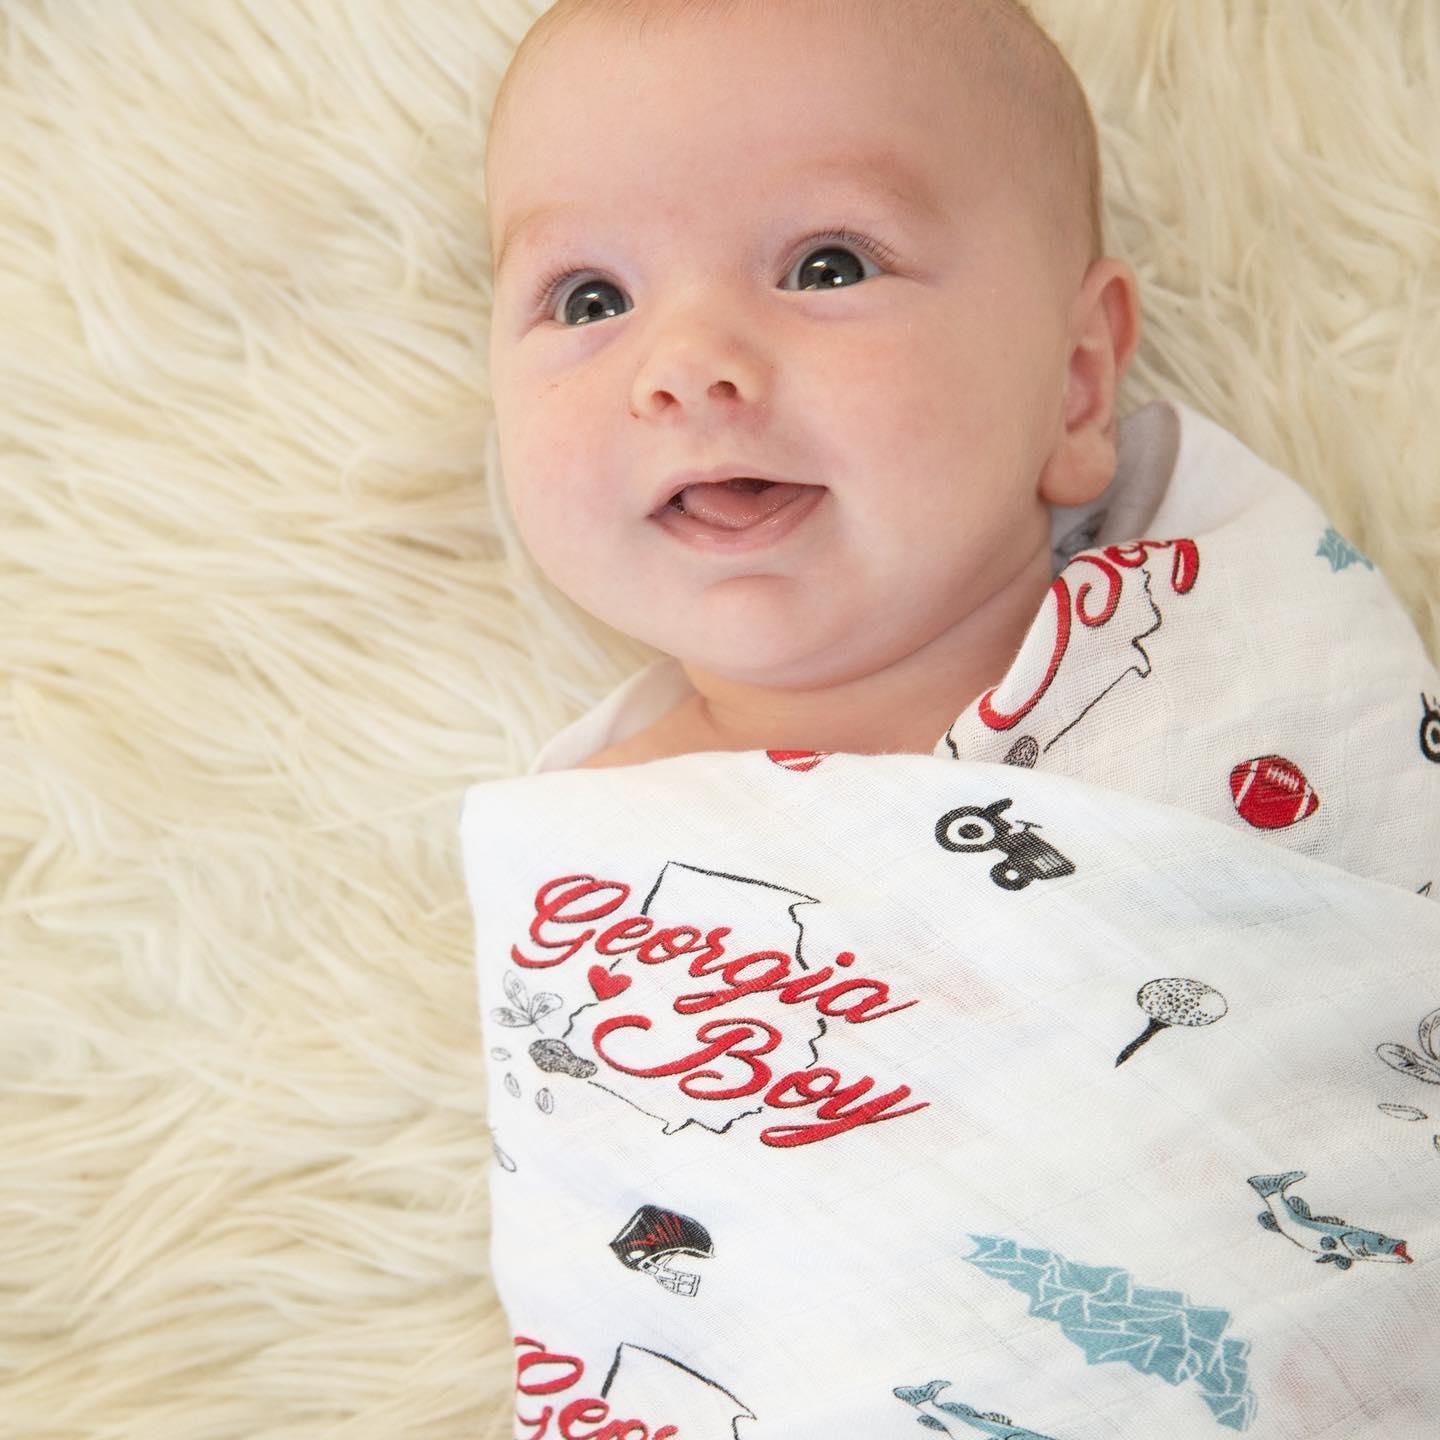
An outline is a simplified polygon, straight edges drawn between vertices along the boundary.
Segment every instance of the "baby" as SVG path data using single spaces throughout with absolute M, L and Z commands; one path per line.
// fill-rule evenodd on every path
M 861 0 L 689 5 L 560 1 L 528 34 L 498 96 L 486 166 L 495 278 L 491 371 L 506 485 L 521 534 L 542 569 L 585 610 L 680 660 L 695 695 L 640 733 L 582 763 L 608 766 L 703 750 L 928 751 L 961 708 L 1005 670 L 1052 582 L 1050 507 L 1083 505 L 1109 486 L 1116 467 L 1116 388 L 1138 340 L 1137 284 L 1128 265 L 1102 255 L 1098 146 L 1089 106 L 1069 66 L 1024 9 L 1010 0 Z
M 928 1431 L 1009 1440 L 1183 1440 L 1258 1427 L 1269 1440 L 1421 1440 L 1438 1415 L 1440 981 L 1440 678 L 1382 577 L 1300 488 L 1182 402 L 1158 401 L 1119 421 L 1115 396 L 1139 336 L 1136 277 L 1103 249 L 1096 129 L 1075 75 L 1020 4 L 1000 0 L 563 0 L 530 31 L 501 89 L 486 163 L 495 273 L 491 371 L 505 482 L 521 536 L 544 571 L 580 606 L 663 655 L 545 745 L 528 773 L 470 787 L 461 823 L 488 1068 L 494 1277 L 516 1347 L 514 1434 L 527 1440 L 880 1440 Z

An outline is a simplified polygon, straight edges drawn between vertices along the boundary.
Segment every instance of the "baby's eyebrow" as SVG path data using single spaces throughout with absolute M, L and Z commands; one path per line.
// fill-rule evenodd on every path
M 924 221 L 937 222 L 945 216 L 931 183 L 894 151 L 886 151 L 864 156 L 851 156 L 824 162 L 808 162 L 771 173 L 772 192 L 789 197 L 803 187 L 807 192 L 813 190 L 817 204 L 822 186 L 830 192 L 830 199 L 840 204 L 845 198 L 868 199 L 889 207 L 903 210 Z M 584 213 L 572 205 L 542 204 L 528 208 L 510 222 L 498 245 L 495 272 L 497 283 L 507 261 L 535 229 L 562 216 Z

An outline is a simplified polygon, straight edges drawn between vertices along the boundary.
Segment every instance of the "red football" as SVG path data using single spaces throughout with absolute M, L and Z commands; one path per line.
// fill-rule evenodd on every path
M 1307 818 L 1319 808 L 1319 799 L 1301 770 L 1291 761 L 1279 755 L 1266 755 L 1237 764 L 1230 773 L 1230 787 L 1236 811 L 1246 822 L 1255 827 L 1270 830 L 1286 828 Z
M 809 771 L 819 764 L 830 752 L 779 750 L 767 750 L 766 755 L 772 762 L 783 768 L 799 772 Z

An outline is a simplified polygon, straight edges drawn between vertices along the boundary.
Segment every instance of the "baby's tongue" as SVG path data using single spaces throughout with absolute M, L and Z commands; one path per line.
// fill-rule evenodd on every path
M 741 529 L 762 520 L 796 497 L 805 486 L 781 482 L 769 483 L 752 479 L 738 479 L 732 481 L 698 484 L 685 487 L 680 496 L 685 513 L 705 523 L 728 529 Z

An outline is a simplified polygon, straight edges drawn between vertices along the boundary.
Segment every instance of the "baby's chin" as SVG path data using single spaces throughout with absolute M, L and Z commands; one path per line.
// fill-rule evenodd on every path
M 894 657 L 857 650 L 853 629 L 846 631 L 837 626 L 830 645 L 817 644 L 814 632 L 798 637 L 791 627 L 757 628 L 720 637 L 712 631 L 703 643 L 648 641 L 664 654 L 679 662 L 691 675 L 704 675 L 708 680 L 745 688 L 788 691 L 814 690 L 843 685 L 883 671 Z
M 897 610 L 893 589 L 889 605 L 854 581 L 843 585 L 809 567 L 799 573 L 670 578 L 658 565 L 632 585 L 583 595 L 572 587 L 569 598 L 606 626 L 691 668 L 738 685 L 787 689 L 829 687 L 884 669 L 930 639 L 936 616 L 917 609 Z

